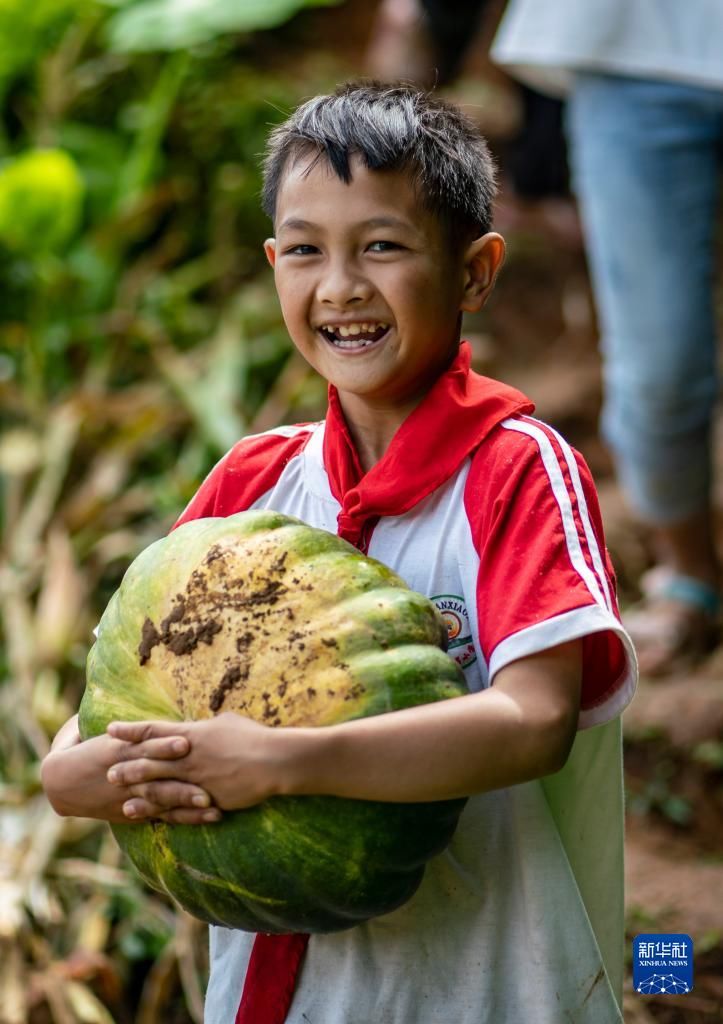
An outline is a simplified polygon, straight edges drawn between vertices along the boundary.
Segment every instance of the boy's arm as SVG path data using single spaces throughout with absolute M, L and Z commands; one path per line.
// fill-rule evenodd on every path
M 323 728 L 270 728 L 231 713 L 201 722 L 181 723 L 112 723 L 109 733 L 137 745 L 125 748 L 130 760 L 115 765 L 110 775 L 118 785 L 134 785 L 134 807 L 140 817 L 155 798 L 155 786 L 168 774 L 168 767 L 150 757 L 148 745 L 160 736 L 185 735 L 190 740 L 190 753 L 172 764 L 176 777 L 195 781 L 211 794 L 219 807 L 227 809 L 249 806 L 273 795 L 325 794 L 353 798 L 411 802 L 458 797 L 515 784 L 552 773 L 564 765 L 578 725 L 582 641 L 574 641 L 510 664 L 498 672 L 493 688 L 445 701 Z
M 112 786 L 106 778 L 108 769 L 126 754 L 127 745 L 124 741 L 104 735 L 81 741 L 76 714 L 62 726 L 41 766 L 41 781 L 50 803 L 58 814 L 102 819 L 114 823 L 129 822 L 123 807 L 133 795 L 128 787 Z M 219 819 L 218 810 L 210 808 L 210 798 L 199 786 L 169 778 L 157 787 L 154 801 L 149 803 L 149 814 L 170 821 L 194 824 L 202 821 Z M 188 749 L 188 741 L 174 736 L 156 741 L 153 750 L 156 759 L 173 759 L 184 756 Z M 193 801 L 197 798 L 203 800 L 203 805 L 197 809 Z M 166 761 L 172 773 L 172 760 Z

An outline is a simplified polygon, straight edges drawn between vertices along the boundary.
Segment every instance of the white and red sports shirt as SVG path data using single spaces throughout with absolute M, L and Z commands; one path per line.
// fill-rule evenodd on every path
M 470 371 L 470 347 L 463 343 L 455 362 L 401 426 L 382 459 L 364 475 L 333 387 L 325 422 L 284 427 L 241 440 L 212 471 L 178 522 L 255 508 L 272 508 L 343 536 L 395 570 L 414 589 L 433 599 L 448 623 L 451 655 L 460 663 L 471 691 L 490 685 L 499 669 L 513 661 L 572 639 L 583 638 L 584 663 L 579 735 L 566 768 L 554 777 L 470 798 L 449 850 L 430 863 L 419 892 L 400 910 L 334 936 L 312 936 L 288 1020 L 294 1024 L 441 1024 L 518 1024 L 522 1021 L 555 1024 L 567 1018 L 583 1024 L 618 1022 L 622 966 L 622 795 L 619 714 L 632 697 L 636 678 L 635 657 L 617 613 L 613 575 L 606 552 L 596 494 L 586 465 L 557 432 L 530 416 L 533 406 L 520 392 Z M 253 935 L 212 928 L 212 973 L 207 996 L 206 1024 L 225 1024 L 234 1020 Z

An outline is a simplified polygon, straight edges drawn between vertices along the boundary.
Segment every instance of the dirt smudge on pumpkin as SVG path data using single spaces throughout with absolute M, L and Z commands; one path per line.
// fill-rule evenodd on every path
M 260 697 L 264 703 L 264 706 L 262 710 L 262 717 L 264 721 L 268 723 L 270 720 L 279 718 L 279 707 L 271 704 L 271 694 L 267 692 L 263 692 Z
M 151 619 L 148 616 L 143 623 L 141 634 L 141 639 L 138 650 L 140 665 L 142 666 L 146 664 L 150 658 L 153 649 L 161 640 L 161 636 Z
M 234 665 L 227 669 L 216 688 L 212 691 L 209 701 L 209 709 L 214 713 L 218 712 L 221 708 L 229 692 L 236 687 L 238 683 L 248 678 L 249 672 L 249 665 Z
M 141 639 L 138 650 L 140 664 L 144 665 L 149 661 L 153 649 L 160 644 L 164 646 L 178 657 L 192 653 L 201 642 L 210 646 L 215 635 L 222 631 L 222 623 L 215 619 L 210 619 L 195 624 L 186 629 L 174 631 L 170 626 L 181 621 L 183 616 L 174 616 L 175 609 L 170 616 L 163 620 L 160 633 L 150 618 L 146 618 L 142 626 Z
M 178 656 L 189 654 L 196 649 L 199 643 L 203 643 L 209 646 L 213 643 L 213 637 L 222 630 L 223 626 L 219 621 L 212 619 L 181 632 L 173 634 L 169 632 L 161 637 L 163 644 L 174 654 Z
M 186 609 L 184 597 L 180 594 L 176 596 L 176 604 L 172 609 L 170 613 L 161 623 L 160 629 L 162 634 L 166 634 L 170 631 L 170 627 L 174 624 L 181 621 L 185 614 Z
M 247 652 L 254 638 L 254 634 L 250 631 L 247 631 L 236 638 L 236 648 L 239 653 L 243 653 Z

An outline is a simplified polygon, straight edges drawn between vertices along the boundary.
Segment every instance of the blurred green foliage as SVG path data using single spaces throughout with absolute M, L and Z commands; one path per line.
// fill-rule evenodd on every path
M 243 292 L 263 267 L 260 243 L 269 227 L 259 207 L 260 159 L 268 129 L 297 103 L 299 86 L 256 60 L 253 30 L 278 25 L 302 8 L 328 4 L 331 0 L 227 0 L 116 2 L 41 0 L 29 6 L 16 0 L 0 0 L 0 115 L 0 393 L 7 416 L 41 423 L 51 406 L 90 377 L 112 389 L 147 378 L 156 355 L 196 351 L 216 401 L 204 407 L 200 393 L 180 390 L 198 437 L 216 456 L 239 434 L 260 405 L 289 352 L 270 288 L 261 305 L 256 283 L 248 317 Z M 161 377 L 171 364 L 162 358 L 150 375 Z M 177 372 L 170 387 L 179 396 Z
M 27 151 L 0 169 L 0 242 L 10 250 L 31 255 L 59 249 L 76 233 L 80 223 L 84 193 L 84 184 L 75 161 L 67 152 L 57 149 L 40 149 Z
M 315 71 L 303 49 L 304 31 L 293 14 L 334 0 L 127 0 L 0 0 L 0 798 L 0 845 L 6 858 L 3 897 L 12 930 L 0 934 L 0 959 L 5 961 L 3 1009 L 14 1020 L 28 1020 L 30 995 L 41 1001 L 46 970 L 64 1021 L 111 1020 L 97 996 L 124 1022 L 135 1018 L 137 996 L 148 1021 L 164 1020 L 180 974 L 189 1014 L 200 1022 L 202 973 L 194 965 L 195 927 L 128 877 L 103 826 L 59 820 L 39 791 L 38 765 L 58 727 L 75 711 L 84 685 L 84 665 L 93 627 L 132 557 L 169 528 L 214 462 L 243 434 L 322 412 L 326 389 L 293 352 L 283 324 L 261 243 L 271 228 L 259 205 L 261 156 L 268 131 L 305 96 L 331 85 L 346 72 L 328 64 Z
M 3 42 L 0 48 L 0 90 L 16 75 L 32 65 L 43 53 L 55 43 L 74 17 L 81 13 L 84 5 L 76 0 L 34 0 L 29 4 L 24 0 L 0 0 L 0 38 Z
M 313 6 L 332 6 L 336 0 L 212 0 L 124 0 L 111 0 L 114 4 L 125 8 L 109 24 L 109 41 L 112 48 L 123 51 L 166 50 L 178 50 L 204 43 L 226 33 L 272 28 L 282 24 L 304 7 Z

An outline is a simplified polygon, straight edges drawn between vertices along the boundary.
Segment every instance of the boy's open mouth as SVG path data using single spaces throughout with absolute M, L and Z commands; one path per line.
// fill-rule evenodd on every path
M 319 330 L 326 340 L 338 348 L 350 350 L 359 350 L 367 347 L 379 341 L 389 331 L 389 324 L 377 322 L 359 322 L 341 325 L 328 324 L 321 326 Z

